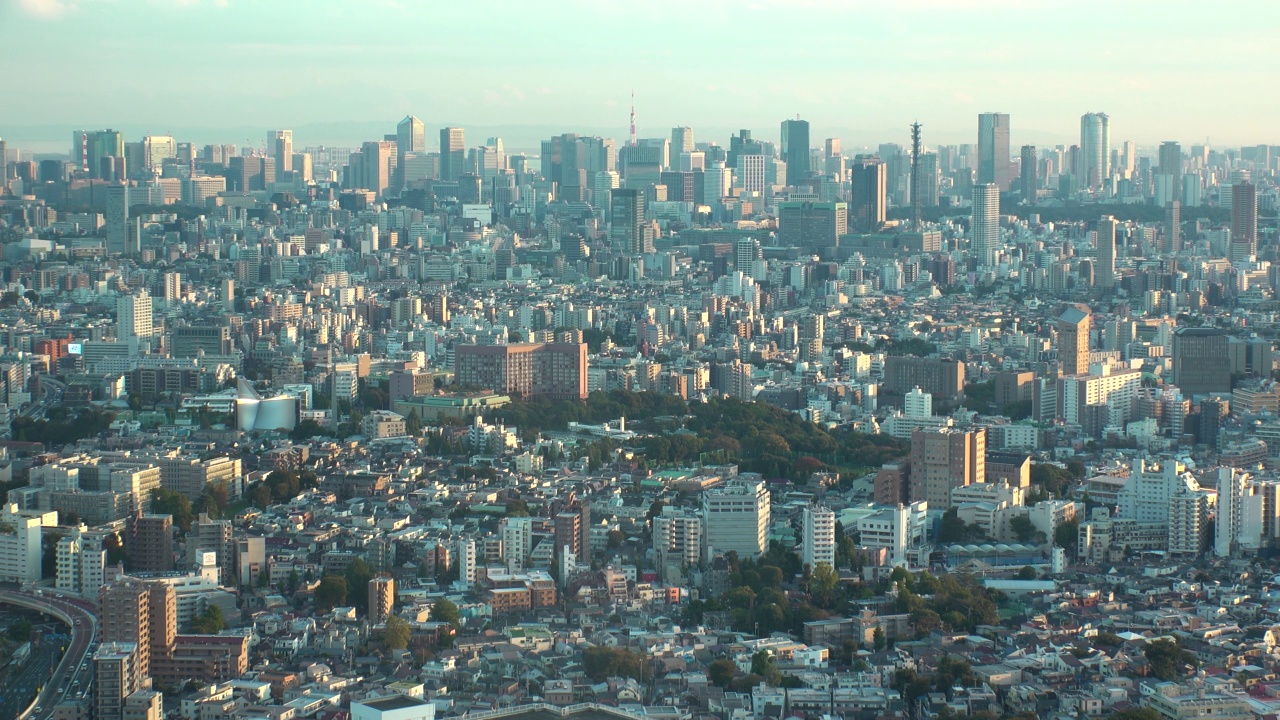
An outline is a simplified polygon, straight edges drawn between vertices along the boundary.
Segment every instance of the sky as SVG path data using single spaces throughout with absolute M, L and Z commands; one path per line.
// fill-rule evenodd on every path
M 737 127 L 776 141 L 781 120 L 798 116 L 811 121 L 813 143 L 839 136 L 847 149 L 909 140 L 907 125 L 920 121 L 927 146 L 976 141 L 978 112 L 1009 112 L 1013 145 L 1078 143 L 1079 116 L 1093 110 L 1110 115 L 1112 146 L 1129 139 L 1147 147 L 1168 139 L 1219 146 L 1280 143 L 1280 61 L 1274 48 L 1280 33 L 1280 2 L 1273 0 L 1018 0 L 209 0 L 0 0 L 0 64 L 9 90 L 0 106 L 0 137 L 44 151 L 66 147 L 73 129 L 117 128 L 133 141 L 148 133 L 178 135 L 181 140 L 259 145 L 267 129 L 292 128 L 297 148 L 318 144 L 351 145 L 389 133 L 406 113 L 423 118 L 433 147 L 436 128 L 446 124 L 467 127 L 470 146 L 500 132 L 510 148 L 535 147 L 536 139 L 565 131 L 626 138 L 630 95 L 634 91 L 640 136 L 664 136 L 676 125 L 693 126 L 696 138 L 726 144 Z

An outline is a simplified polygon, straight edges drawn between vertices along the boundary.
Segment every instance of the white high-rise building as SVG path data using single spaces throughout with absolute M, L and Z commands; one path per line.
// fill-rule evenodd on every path
M 742 190 L 747 193 L 764 194 L 766 178 L 766 159 L 764 155 L 740 155 L 737 159 L 737 165 L 734 175 L 741 183 Z
M 135 295 L 128 295 L 117 297 L 117 338 L 123 342 L 129 342 L 132 350 L 141 341 L 149 340 L 153 333 L 152 299 L 146 291 L 142 291 Z
M 532 517 L 506 517 L 502 523 L 501 534 L 503 542 L 503 557 L 508 569 L 514 572 L 525 569 L 529 558 L 532 552 Z
M 1170 499 L 1168 510 L 1169 535 L 1168 540 L 1168 552 L 1175 555 L 1197 555 L 1204 549 L 1207 539 L 1209 512 L 1209 498 L 1193 481 L 1185 482 Z
M 1252 484 L 1250 475 L 1246 472 L 1230 467 L 1223 466 L 1219 468 L 1217 483 L 1217 517 L 1215 526 L 1214 549 L 1215 555 L 1222 557 L 1229 557 L 1233 547 L 1240 539 L 1245 526 L 1257 526 L 1261 524 L 1246 521 L 1246 499 Z M 1247 503 L 1251 509 L 1256 505 L 1260 512 L 1261 503 Z
M 828 507 L 810 504 L 802 512 L 802 563 L 812 571 L 821 562 L 835 569 L 835 515 Z
M 991 182 L 973 186 L 971 225 L 970 230 L 970 247 L 972 255 L 977 258 L 979 265 L 994 266 L 1000 245 L 999 206 L 999 187 Z
M 477 558 L 475 540 L 467 538 L 463 538 L 458 541 L 457 552 L 457 560 L 459 571 L 459 582 L 472 586 L 476 581 L 476 572 Z
M 293 141 L 292 130 L 276 130 L 267 132 L 267 145 L 275 161 L 277 174 L 293 170 Z
M 164 290 L 163 295 L 166 306 L 171 306 L 177 302 L 181 295 L 181 274 L 177 272 L 164 273 L 162 277 Z
M 894 565 L 908 565 L 908 552 L 924 543 L 928 525 L 929 506 L 927 502 L 921 501 L 908 506 L 900 504 L 895 507 L 884 507 L 875 514 L 857 520 L 857 529 L 863 546 L 874 549 L 884 548 L 891 552 L 890 562 Z
M 715 553 L 736 552 L 739 558 L 757 558 L 767 550 L 767 535 L 771 514 L 771 500 L 766 484 L 762 481 L 733 480 L 724 485 L 707 490 L 704 494 L 702 506 L 706 540 L 704 557 L 710 558 Z
M 41 579 L 41 565 L 42 553 L 41 536 L 42 518 L 37 514 L 20 512 L 16 503 L 8 503 L 0 511 L 0 523 L 6 528 L 6 532 L 0 532 L 0 582 L 35 582 Z
M 656 556 L 657 565 L 665 580 L 669 581 L 683 576 L 683 569 L 696 566 L 701 562 L 703 531 L 703 520 L 696 513 L 682 508 L 667 506 L 660 515 L 653 518 L 652 525 L 653 548 Z
M 1079 187 L 1094 190 L 1100 189 L 1110 175 L 1110 166 L 1109 117 L 1103 113 L 1087 113 L 1081 117 L 1080 166 Z
M 932 395 L 923 391 L 918 386 L 904 396 L 904 416 L 910 418 L 926 418 L 933 416 L 933 408 Z
M 1095 275 L 1095 285 L 1100 288 L 1114 288 L 1116 284 L 1115 272 L 1116 234 L 1117 223 L 1112 216 L 1102 216 L 1097 224 L 1095 236 L 1097 253 Z
M 1118 493 L 1118 518 L 1136 520 L 1140 522 L 1167 523 L 1169 500 L 1190 482 L 1198 490 L 1199 486 L 1193 477 L 1186 473 L 1186 465 L 1171 459 L 1163 463 L 1149 463 L 1144 459 L 1140 459 L 1137 466 Z

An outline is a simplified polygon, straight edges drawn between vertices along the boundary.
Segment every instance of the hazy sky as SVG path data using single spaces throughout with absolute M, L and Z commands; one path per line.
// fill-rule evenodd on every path
M 1164 139 L 1219 144 L 1280 143 L 1274 119 L 1280 115 L 1280 3 L 1275 0 L 985 0 L 368 0 L 0 0 L 0 63 L 9 90 L 0 106 L 0 136 L 65 141 L 69 128 L 118 127 L 131 133 L 185 131 L 201 142 L 216 140 L 209 128 L 228 128 L 226 143 L 275 127 L 295 128 L 295 145 L 371 140 L 374 127 L 388 133 L 407 112 L 423 118 L 431 133 L 442 124 L 518 130 L 535 125 L 625 137 L 630 90 L 635 89 L 641 136 L 665 135 L 673 125 L 692 125 L 698 138 L 726 144 L 729 130 L 743 126 L 776 140 L 779 121 L 798 114 L 812 122 L 814 144 L 834 134 L 850 145 L 907 140 L 906 124 L 919 119 L 928 145 L 976 141 L 976 113 L 993 109 L 1012 114 L 1012 144 L 1078 142 L 1079 115 L 1092 110 L 1110 114 L 1113 146 L 1128 138 L 1147 145 Z M 472 131 L 468 144 L 484 141 Z

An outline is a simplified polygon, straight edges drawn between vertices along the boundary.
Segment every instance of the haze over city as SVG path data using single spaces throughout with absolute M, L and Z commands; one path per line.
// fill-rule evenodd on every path
M 269 127 L 293 127 L 307 144 L 355 144 L 376 124 L 414 113 L 432 125 L 465 125 L 508 137 L 509 146 L 527 149 L 548 132 L 565 130 L 617 136 L 625 130 L 630 91 L 636 91 L 641 135 L 676 125 L 690 125 L 721 142 L 737 128 L 771 131 L 780 117 L 804 116 L 823 134 L 843 137 L 850 147 L 902 140 L 907 123 L 923 122 L 928 144 L 972 142 L 972 116 L 986 110 L 1012 114 L 1017 142 L 1067 143 L 1080 113 L 1105 110 L 1114 119 L 1116 136 L 1150 146 L 1164 140 L 1242 144 L 1267 141 L 1280 105 L 1278 64 L 1265 61 L 1280 25 L 1280 5 L 1262 0 L 1211 6 L 1198 2 L 1045 2 L 1030 0 L 888 2 L 784 1 L 627 2 L 417 2 L 330 0 L 310 3 L 191 0 L 5 0 L 0 13 L 7 40 L 0 49 L 0 66 L 21 72 L 23 98 L 0 105 L 0 127 L 10 139 L 56 144 L 78 126 L 120 127 L 128 131 L 184 134 L 199 142 L 231 142 Z

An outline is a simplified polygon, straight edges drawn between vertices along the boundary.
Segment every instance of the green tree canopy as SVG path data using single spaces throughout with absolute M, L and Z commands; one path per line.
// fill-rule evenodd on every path
M 315 593 L 315 597 L 318 607 L 325 612 L 342 605 L 347 601 L 348 589 L 347 582 L 342 576 L 334 575 L 326 575 L 322 579 Z
M 392 614 L 387 618 L 383 635 L 384 642 L 389 649 L 398 650 L 407 648 L 411 633 L 409 623 L 398 615 Z

